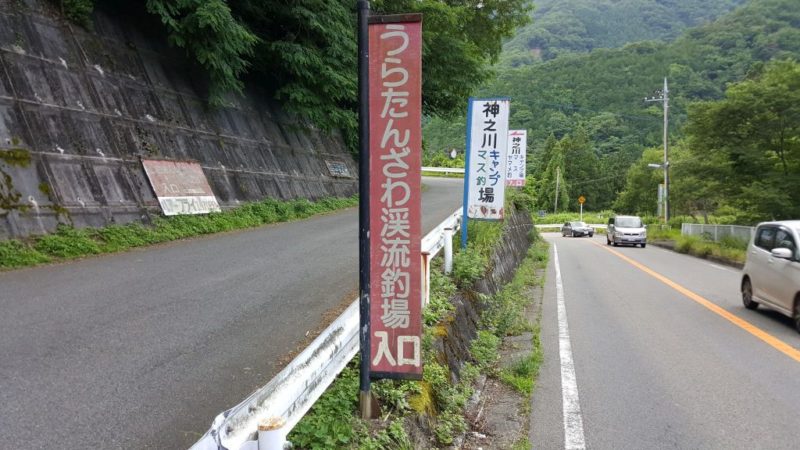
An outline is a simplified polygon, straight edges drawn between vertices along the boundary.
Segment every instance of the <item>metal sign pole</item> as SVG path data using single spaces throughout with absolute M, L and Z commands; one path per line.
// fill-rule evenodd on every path
M 371 417 L 370 374 L 370 271 L 370 240 L 369 233 L 370 219 L 369 196 L 370 187 L 369 180 L 369 148 L 370 144 L 369 117 L 369 40 L 368 30 L 369 2 L 365 0 L 359 0 L 357 4 L 358 12 L 358 72 L 359 94 L 359 265 L 360 346 L 360 385 L 359 400 L 361 417 L 366 419 Z
M 472 117 L 473 100 L 471 96 L 468 101 L 466 137 L 465 160 L 465 170 L 463 182 L 464 183 L 463 198 L 461 232 L 461 248 L 465 250 L 467 246 L 468 230 L 468 214 L 469 184 L 470 161 Z

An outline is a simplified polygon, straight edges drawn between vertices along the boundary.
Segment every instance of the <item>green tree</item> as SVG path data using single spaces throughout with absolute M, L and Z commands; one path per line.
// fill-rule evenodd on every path
M 225 0 L 146 0 L 146 10 L 157 16 L 168 32 L 169 40 L 171 44 L 184 49 L 205 69 L 210 80 L 209 100 L 213 104 L 219 105 L 224 103 L 224 94 L 231 92 L 241 93 L 243 85 L 240 79 L 250 64 L 249 58 L 254 55 L 253 51 L 258 38 L 241 23 L 232 16 L 230 8 Z
M 770 62 L 748 79 L 730 86 L 724 99 L 713 102 L 701 102 L 692 105 L 689 110 L 690 119 L 686 129 L 692 155 L 713 162 L 719 166 L 710 177 L 708 163 L 694 165 L 688 172 L 720 182 L 719 191 L 729 203 L 756 217 L 767 219 L 797 217 L 800 213 L 800 205 L 796 200 L 796 194 L 800 189 L 800 64 L 791 60 Z
M 573 135 L 567 136 L 560 142 L 564 152 L 565 163 L 564 172 L 565 179 L 569 180 L 570 190 L 575 196 L 583 195 L 590 201 L 589 205 L 595 208 L 595 204 L 599 198 L 597 189 L 600 185 L 599 174 L 599 160 L 593 149 L 592 144 L 586 131 L 583 127 L 579 126 Z
M 538 204 L 540 208 L 549 211 L 554 211 L 556 206 L 556 197 L 558 198 L 557 202 L 558 210 L 564 211 L 569 209 L 569 187 L 564 175 L 565 165 L 565 151 L 560 141 L 553 147 L 550 157 L 540 178 L 537 193 Z
M 644 151 L 640 160 L 631 166 L 627 174 L 625 188 L 619 195 L 613 206 L 615 211 L 645 215 L 655 215 L 658 201 L 657 194 L 658 184 L 663 182 L 663 171 L 653 169 L 647 166 L 651 163 L 663 163 L 663 149 L 651 148 Z

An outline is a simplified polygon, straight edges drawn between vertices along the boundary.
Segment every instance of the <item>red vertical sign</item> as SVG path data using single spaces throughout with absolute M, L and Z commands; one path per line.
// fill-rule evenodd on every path
M 421 15 L 377 16 L 370 18 L 369 33 L 370 177 L 370 348 L 371 373 L 373 378 L 420 378 L 422 373 L 421 344 L 421 58 Z

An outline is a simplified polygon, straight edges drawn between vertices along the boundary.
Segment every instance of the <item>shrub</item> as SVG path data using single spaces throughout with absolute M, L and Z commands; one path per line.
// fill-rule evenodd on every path
M 52 256 L 63 258 L 77 257 L 101 253 L 101 250 L 97 242 L 91 238 L 88 231 L 83 229 L 79 230 L 68 226 L 59 226 L 56 233 L 44 236 L 39 238 L 34 246 L 37 251 Z
M 468 248 L 456 254 L 453 260 L 453 275 L 459 287 L 467 287 L 471 285 L 482 276 L 485 271 L 486 262 L 486 258 L 481 255 L 476 249 Z
M 473 341 L 471 347 L 470 352 L 478 368 L 484 371 L 493 367 L 499 359 L 499 354 L 498 350 L 502 340 L 489 331 L 483 330 L 479 330 L 477 336 Z
M 22 267 L 51 261 L 49 257 L 17 240 L 0 241 L 0 268 L 11 268 Z

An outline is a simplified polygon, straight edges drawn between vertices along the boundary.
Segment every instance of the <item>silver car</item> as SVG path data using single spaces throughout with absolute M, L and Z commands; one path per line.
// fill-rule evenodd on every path
M 646 247 L 647 235 L 645 226 L 639 216 L 620 216 L 622 215 L 609 218 L 606 232 L 607 244 L 616 246 L 622 244 L 641 245 L 642 249 Z
M 742 298 L 745 308 L 755 309 L 762 304 L 793 319 L 796 328 L 800 333 L 800 251 L 797 246 L 800 241 L 800 220 L 790 221 L 766 222 L 758 225 L 748 247 L 741 285 Z

